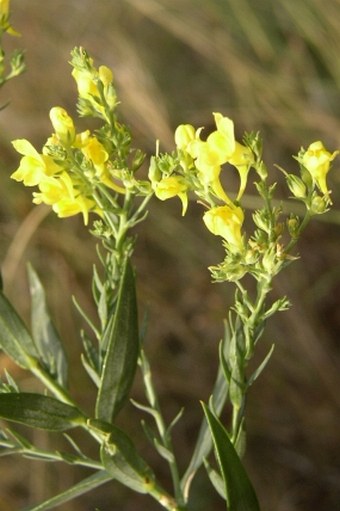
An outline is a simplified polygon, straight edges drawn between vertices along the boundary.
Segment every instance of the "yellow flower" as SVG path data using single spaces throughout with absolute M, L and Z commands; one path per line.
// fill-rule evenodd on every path
M 53 107 L 50 111 L 50 117 L 52 125 L 59 140 L 63 145 L 70 146 L 74 142 L 76 134 L 73 120 L 68 114 L 64 108 L 58 107 Z
M 198 172 L 198 177 L 204 188 L 210 187 L 216 195 L 219 198 L 228 204 L 232 204 L 224 190 L 220 181 L 221 166 L 228 162 L 238 170 L 240 178 L 240 184 L 237 199 L 238 201 L 243 194 L 247 183 L 248 172 L 254 160 L 252 151 L 235 140 L 234 129 L 234 122 L 229 118 L 224 116 L 220 113 L 213 113 L 214 118 L 217 129 L 210 134 L 205 141 L 201 140 L 200 135 L 203 127 L 195 131 L 193 126 L 189 124 L 179 125 L 175 132 L 175 140 L 177 148 L 186 153 L 191 157 Z
M 237 200 L 240 200 L 245 190 L 247 182 L 249 170 L 254 162 L 254 157 L 252 151 L 247 147 L 243 145 L 236 141 L 234 151 L 231 157 L 229 158 L 228 163 L 236 167 L 240 177 L 240 182 L 239 191 L 237 196 Z
M 72 216 L 81 213 L 83 214 L 84 224 L 87 225 L 90 211 L 94 211 L 99 212 L 93 199 L 88 198 L 82 195 L 77 189 L 70 176 L 67 172 L 64 172 L 57 177 L 47 177 L 39 183 L 39 192 L 33 192 L 33 203 L 38 204 L 43 203 L 52 206 L 52 208 L 57 214 L 61 218 Z
M 105 149 L 105 147 L 100 143 L 96 137 L 92 136 L 87 136 L 83 138 L 81 150 L 84 155 L 88 160 L 92 162 L 96 172 L 96 177 L 105 185 L 115 191 L 122 194 L 127 193 L 124 187 L 120 186 L 114 182 L 107 167 L 106 163 L 109 157 L 109 155 Z
M 83 68 L 81 69 L 77 68 L 73 68 L 72 75 L 76 82 L 78 91 L 79 97 L 90 101 L 97 111 L 104 113 L 104 107 L 95 99 L 100 97 L 98 86 L 98 81 L 102 82 L 104 95 L 107 103 L 113 109 L 117 103 L 116 93 L 112 83 L 113 77 L 112 71 L 106 66 L 100 66 L 98 70 L 93 67 L 91 69 Z M 93 61 L 91 58 L 89 64 L 93 65 Z
M 220 144 L 222 143 L 226 156 L 226 161 L 230 158 L 235 149 L 234 122 L 229 118 L 224 116 L 220 113 L 213 113 L 214 118 L 218 133 L 221 138 Z
M 80 98 L 92 100 L 92 96 L 98 96 L 98 90 L 97 86 L 95 82 L 95 74 L 87 69 L 76 69 L 75 67 L 71 73 L 76 82 L 79 95 Z
M 99 79 L 100 79 L 104 86 L 105 87 L 107 87 L 112 83 L 113 79 L 113 74 L 111 70 L 111 69 L 104 65 L 103 65 L 99 67 L 98 72 Z
M 182 214 L 183 216 L 186 212 L 188 204 L 187 191 L 187 186 L 184 179 L 180 176 L 169 176 L 171 177 L 166 177 L 157 182 L 152 182 L 152 187 L 154 191 L 157 198 L 163 201 L 173 197 L 178 196 L 182 203 Z
M 65 197 L 63 198 L 52 206 L 53 211 L 61 218 L 64 218 L 76 215 L 80 213 L 83 215 L 84 224 L 88 225 L 89 216 L 89 212 L 92 211 L 99 213 L 96 207 L 96 203 L 91 199 L 80 195 L 74 198 L 70 197 Z
M 9 15 L 9 0 L 0 0 L 0 19 L 5 18 L 7 19 Z
M 11 175 L 11 178 L 17 181 L 23 181 L 25 186 L 36 186 L 47 176 L 51 176 L 60 170 L 59 166 L 54 162 L 52 158 L 47 155 L 41 154 L 36 150 L 30 142 L 24 139 L 13 140 L 12 144 L 17 151 L 24 156 L 21 159 L 19 168 Z
M 3 31 L 8 32 L 10 35 L 19 36 L 21 35 L 11 26 L 9 22 L 10 12 L 10 0 L 0 0 L 0 27 Z
M 329 191 L 327 187 L 326 177 L 330 169 L 330 165 L 333 160 L 340 151 L 336 151 L 332 153 L 326 150 L 322 142 L 320 141 L 316 141 L 311 144 L 302 156 L 301 161 L 303 165 L 311 175 L 313 180 L 323 194 L 328 195 Z
M 96 168 L 96 166 L 101 167 L 108 159 L 108 154 L 104 147 L 98 140 L 96 137 L 89 137 L 86 142 L 83 146 L 81 150 L 85 157 L 93 163 Z
M 243 251 L 244 245 L 241 230 L 244 219 L 244 214 L 242 209 L 233 205 L 226 205 L 214 207 L 204 213 L 203 220 L 209 231 L 216 235 L 220 236 L 226 240 L 231 251 Z
M 183 125 L 179 125 L 175 131 L 175 142 L 178 149 L 186 151 L 188 146 L 195 138 L 195 129 L 192 125 L 188 124 L 181 124 Z
M 33 192 L 33 203 L 38 204 L 44 203 L 48 205 L 52 205 L 56 203 L 66 196 L 74 198 L 75 192 L 73 183 L 71 177 L 66 172 L 62 172 L 59 177 L 46 177 L 38 184 L 39 192 Z

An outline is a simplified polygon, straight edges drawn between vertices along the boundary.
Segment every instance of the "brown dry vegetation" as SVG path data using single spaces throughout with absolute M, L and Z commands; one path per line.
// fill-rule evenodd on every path
M 314 139 L 321 139 L 333 150 L 340 145 L 340 0 L 172 0 L 13 0 L 13 23 L 23 37 L 7 42 L 8 48 L 26 47 L 27 72 L 1 90 L 1 103 L 11 103 L 0 115 L 1 181 L 0 253 L 6 292 L 27 319 L 29 307 L 24 261 L 30 260 L 42 276 L 58 328 L 64 337 L 72 369 L 71 384 L 84 407 L 90 407 L 94 392 L 79 364 L 80 343 L 78 332 L 81 323 L 71 302 L 73 294 L 90 314 L 94 314 L 90 293 L 91 268 L 95 257 L 95 246 L 78 218 L 60 221 L 41 208 L 32 209 L 30 191 L 8 180 L 19 159 L 10 146 L 10 139 L 24 137 L 40 146 L 51 132 L 47 111 L 57 104 L 75 114 L 75 87 L 70 76 L 69 53 L 74 46 L 83 45 L 96 60 L 113 68 L 121 102 L 120 115 L 131 127 L 136 145 L 153 152 L 157 137 L 165 149 L 171 148 L 173 127 L 182 122 L 209 126 L 212 111 L 220 111 L 234 119 L 239 132 L 260 129 L 264 136 L 266 159 L 292 169 L 291 155 Z M 258 356 L 263 356 L 274 339 L 277 345 L 271 362 L 250 394 L 248 413 L 249 440 L 246 461 L 265 511 L 338 511 L 340 504 L 340 434 L 339 429 L 340 389 L 339 354 L 340 316 L 339 212 L 313 223 L 299 245 L 300 257 L 277 282 L 273 295 L 287 294 L 294 307 L 270 322 Z M 149 219 L 138 231 L 139 239 L 135 256 L 141 312 L 149 309 L 149 332 L 147 345 L 165 413 L 170 419 L 184 405 L 187 412 L 175 432 L 178 450 L 187 461 L 200 418 L 198 399 L 208 397 L 216 366 L 216 350 L 230 293 L 229 286 L 211 285 L 207 266 L 219 260 L 218 244 L 201 227 L 199 207 L 193 205 L 185 220 L 181 220 L 179 203 L 152 204 Z M 68 466 L 46 465 L 13 457 L 0 460 L 0 511 L 16 511 L 52 495 L 78 481 L 83 473 Z M 64 511 L 116 510 L 127 511 L 160 509 L 147 497 L 135 495 L 114 483 L 60 508 Z M 193 511 L 223 510 L 225 505 L 212 492 L 202 473 L 194 486 Z M 141 437 L 138 414 L 130 407 L 120 419 L 143 444 L 144 453 L 156 466 L 167 485 L 167 473 Z M 37 389 L 37 384 L 1 354 L 1 369 L 7 367 L 25 389 Z M 339 160 L 331 178 L 335 210 L 340 210 Z M 56 445 L 53 435 L 34 433 L 39 445 Z M 137 380 L 133 395 L 141 398 L 141 388 Z

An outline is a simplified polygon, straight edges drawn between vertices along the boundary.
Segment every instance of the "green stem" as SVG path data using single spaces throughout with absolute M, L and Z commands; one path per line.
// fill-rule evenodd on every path
M 237 362 L 239 365 L 239 379 L 238 383 L 242 391 L 242 398 L 241 403 L 236 404 L 232 404 L 232 416 L 231 435 L 234 443 L 239 437 L 244 420 L 245 414 L 246 399 L 248 387 L 247 380 L 246 371 L 248 363 L 254 354 L 257 328 L 260 326 L 261 319 L 266 298 L 271 288 L 272 276 L 268 275 L 267 277 L 262 279 L 258 284 L 257 293 L 253 307 L 248 302 L 248 307 L 251 312 L 246 320 L 239 316 L 241 324 L 240 330 L 233 335 L 241 335 L 241 338 L 236 340 L 241 352 L 245 349 L 242 361 Z
M 79 408 L 70 396 L 66 389 L 56 382 L 55 379 L 50 376 L 41 366 L 37 359 L 31 357 L 30 364 L 30 370 L 54 395 L 58 399 L 63 402 L 79 409 Z
M 180 479 L 177 465 L 175 459 L 171 438 L 162 415 L 156 392 L 153 383 L 150 365 L 143 349 L 141 349 L 140 356 L 140 361 L 147 398 L 153 411 L 154 411 L 153 416 L 164 447 L 173 454 L 172 459 L 168 461 L 174 489 L 176 501 L 179 507 L 171 508 L 167 508 L 174 511 L 177 510 L 184 510 L 184 499 L 180 483 Z

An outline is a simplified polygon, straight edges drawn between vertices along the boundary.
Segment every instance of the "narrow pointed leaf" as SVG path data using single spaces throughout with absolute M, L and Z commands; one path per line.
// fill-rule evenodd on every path
M 112 477 L 133 490 L 141 493 L 145 493 L 149 492 L 155 481 L 155 477 L 151 469 L 142 457 L 138 453 L 132 441 L 127 434 L 115 426 L 100 420 L 94 419 L 87 422 L 89 427 L 100 433 L 104 434 L 106 439 L 101 448 L 101 460 L 106 470 L 110 473 Z
M 23 322 L 11 304 L 4 295 L 0 291 L 0 348 L 20 366 L 28 370 L 32 364 L 32 357 L 36 359 L 39 357 L 38 351 L 32 338 Z
M 210 465 L 207 460 L 205 460 L 204 465 L 206 469 L 209 478 L 217 493 L 225 500 L 226 500 L 225 486 L 224 481 L 220 474 L 215 470 Z
M 231 441 L 227 432 L 219 420 L 209 409 L 205 404 L 202 404 L 214 443 L 215 453 L 225 485 L 228 507 L 228 511 L 260 511 L 259 505 L 255 491 L 252 485 L 237 453 Z
M 186 498 L 188 498 L 191 483 L 197 471 L 208 455 L 212 447 L 212 439 L 207 421 L 203 419 L 200 429 L 193 454 L 189 464 L 181 481 L 182 490 Z M 228 388 L 228 383 L 225 377 L 224 371 L 221 362 L 219 368 L 211 397 L 213 406 L 217 414 L 221 412 L 227 396 Z M 229 345 L 229 332 L 227 329 L 225 333 L 224 348 L 222 356 L 225 356 Z
M 48 371 L 62 386 L 66 386 L 67 376 L 67 362 L 64 349 L 60 338 L 50 316 L 46 301 L 45 291 L 37 274 L 31 265 L 28 265 L 28 273 L 31 298 L 31 323 L 32 333 L 34 340 L 42 361 Z
M 252 385 L 254 382 L 260 375 L 265 368 L 270 359 L 275 347 L 275 345 L 273 344 L 270 349 L 268 353 L 262 362 L 259 366 L 254 372 L 251 376 L 248 381 L 248 386 Z
M 96 417 L 107 422 L 111 422 L 126 401 L 131 387 L 136 370 L 139 350 L 138 325 L 136 296 L 134 274 L 129 260 L 127 259 L 122 276 L 115 313 L 109 322 L 103 341 L 108 346 L 105 354 L 101 376 L 101 381 L 96 404 Z
M 6 393 L 0 395 L 0 418 L 33 427 L 53 431 L 64 431 L 79 426 L 84 423 L 85 418 L 77 408 L 64 403 L 54 398 L 44 395 L 29 393 Z
M 103 470 L 96 473 L 84 479 L 72 487 L 44 502 L 36 506 L 28 508 L 24 511 L 45 511 L 53 509 L 57 506 L 64 504 L 84 494 L 113 479 L 112 475 L 107 472 Z

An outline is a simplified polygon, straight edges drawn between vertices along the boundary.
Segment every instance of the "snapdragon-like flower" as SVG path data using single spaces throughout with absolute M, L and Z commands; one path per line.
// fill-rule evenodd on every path
M 214 113 L 214 118 L 217 129 L 210 134 L 205 141 L 200 138 L 202 128 L 195 130 L 193 126 L 187 124 L 181 125 L 176 129 L 175 136 L 175 140 L 177 148 L 180 152 L 189 154 L 198 172 L 198 177 L 205 188 L 211 187 L 216 196 L 228 204 L 232 203 L 224 190 L 221 184 L 220 179 L 221 168 L 225 163 L 229 163 L 238 169 L 240 180 L 240 184 L 237 196 L 237 201 L 241 198 L 244 192 L 246 186 L 248 173 L 254 159 L 252 152 L 249 148 L 241 144 L 235 140 L 234 131 L 234 124 L 232 120 L 219 113 Z
M 316 141 L 311 144 L 303 154 L 300 160 L 303 165 L 311 175 L 314 182 L 323 194 L 328 195 L 329 191 L 327 186 L 326 177 L 331 167 L 331 163 L 339 152 L 338 150 L 332 153 L 328 152 L 321 141 Z
M 101 214 L 98 209 L 94 200 L 79 193 L 75 184 L 70 176 L 67 172 L 62 172 L 58 178 L 53 177 L 44 179 L 39 185 L 40 192 L 33 192 L 33 201 L 35 204 L 39 204 L 43 203 L 52 206 L 53 211 L 61 218 L 63 218 L 76 215 L 80 213 L 83 215 L 84 223 L 86 226 L 88 224 L 89 216 L 89 212 L 92 211 Z
M 19 167 L 11 176 L 11 178 L 17 181 L 22 181 L 25 186 L 36 186 L 46 177 L 52 176 L 60 170 L 59 166 L 55 163 L 51 157 L 47 155 L 39 153 L 28 140 L 22 139 L 17 139 L 12 142 L 15 150 L 24 156 L 21 159 Z
M 183 216 L 186 212 L 188 204 L 187 191 L 187 185 L 184 179 L 180 176 L 170 176 L 160 180 L 159 182 L 154 182 L 152 186 L 154 191 L 157 198 L 163 201 L 173 197 L 178 196 L 181 201 L 182 205 L 182 214 Z
M 177 175 L 168 175 L 162 176 L 162 173 L 159 168 L 155 157 L 151 158 L 148 176 L 151 183 L 151 186 L 157 198 L 163 201 L 173 197 L 178 196 L 182 204 L 182 216 L 186 213 L 188 202 L 187 194 L 188 190 L 188 186 L 184 177 Z
M 244 219 L 244 213 L 241 207 L 230 205 L 213 207 L 204 213 L 203 220 L 208 230 L 214 234 L 222 237 L 227 241 L 229 248 L 232 252 L 241 252 L 245 248 L 241 231 Z

